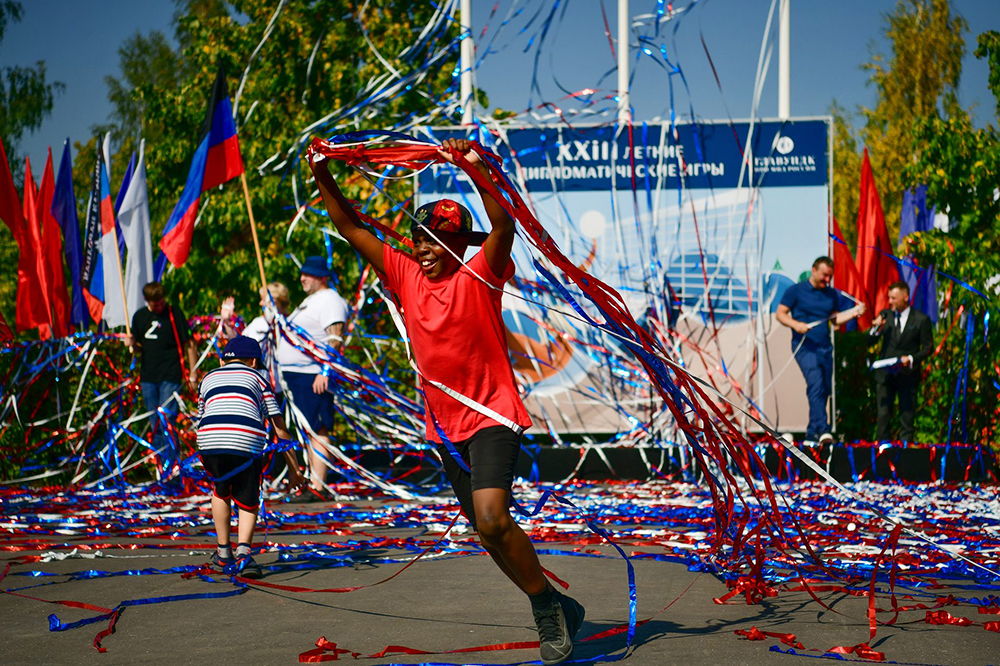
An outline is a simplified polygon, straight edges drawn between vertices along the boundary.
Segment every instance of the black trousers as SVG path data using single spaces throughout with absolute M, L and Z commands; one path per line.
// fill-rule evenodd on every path
M 884 381 L 876 383 L 877 417 L 877 440 L 882 441 L 890 440 L 889 422 L 897 397 L 900 422 L 899 440 L 914 442 L 914 418 L 919 380 L 904 374 L 890 374 L 885 377 Z

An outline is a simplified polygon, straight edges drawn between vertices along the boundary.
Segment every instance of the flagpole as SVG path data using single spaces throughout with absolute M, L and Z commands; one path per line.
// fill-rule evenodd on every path
M 252 234 L 261 283 L 261 288 L 266 290 L 267 286 L 262 259 L 257 230 L 251 204 L 248 186 L 244 170 L 241 174 L 241 180 L 251 227 Z
M 112 236 L 114 251 L 115 261 L 117 268 L 117 273 L 121 291 L 121 295 L 125 318 L 126 335 L 131 335 L 131 331 L 129 313 L 126 300 L 125 289 L 122 267 L 120 253 L 118 244 L 117 225 L 113 223 L 112 228 Z
M 117 226 L 114 209 L 112 207 L 112 223 L 111 228 L 113 252 L 117 269 L 117 275 L 119 280 L 126 330 L 126 334 L 130 336 L 131 334 L 130 318 L 126 300 L 123 272 L 121 261 L 121 257 L 118 243 Z M 106 133 L 104 143 L 104 150 L 103 154 L 105 158 L 104 168 L 106 172 L 110 187 L 110 162 L 107 151 L 109 143 L 109 135 Z

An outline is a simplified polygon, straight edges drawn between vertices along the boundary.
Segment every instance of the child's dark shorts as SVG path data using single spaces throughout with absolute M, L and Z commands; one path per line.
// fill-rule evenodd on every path
M 202 463 L 207 472 L 212 476 L 214 485 L 214 496 L 226 501 L 231 500 L 244 510 L 254 513 L 258 512 L 263 471 L 263 461 L 261 457 L 253 458 L 227 453 L 203 453 L 201 457 Z M 224 479 L 219 482 L 214 479 Z
M 500 488 L 510 491 L 520 447 L 521 436 L 505 426 L 491 426 L 478 431 L 468 439 L 453 444 L 471 470 L 471 474 L 462 469 L 446 446 L 442 442 L 436 445 L 443 462 L 446 475 L 460 503 L 462 510 L 474 529 L 478 529 L 472 496 L 473 491 L 488 488 Z

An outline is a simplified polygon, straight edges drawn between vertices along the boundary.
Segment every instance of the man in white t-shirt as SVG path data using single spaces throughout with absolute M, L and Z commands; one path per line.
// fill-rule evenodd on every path
M 310 471 L 310 488 L 317 493 L 324 493 L 329 454 L 326 449 L 327 436 L 333 425 L 334 408 L 332 394 L 327 392 L 329 378 L 320 364 L 282 337 L 278 342 L 276 358 L 293 405 L 301 417 L 305 419 L 311 430 L 308 456 Z M 300 269 L 300 282 L 308 297 L 287 317 L 290 322 L 305 332 L 313 342 L 326 344 L 339 351 L 343 343 L 342 337 L 349 310 L 343 298 L 328 285 L 331 274 L 324 257 L 309 256 Z
M 274 321 L 275 309 L 284 317 L 290 316 L 290 296 L 288 288 L 281 282 L 270 282 L 266 288 L 259 289 L 260 299 L 259 305 L 264 313 L 255 318 L 246 325 L 241 334 L 255 340 L 260 344 L 263 352 L 263 365 L 262 372 L 269 381 L 276 396 L 280 395 L 283 389 L 279 380 L 274 330 Z M 224 332 L 226 337 L 230 339 L 235 336 L 235 330 L 230 323 L 227 328 L 224 322 Z

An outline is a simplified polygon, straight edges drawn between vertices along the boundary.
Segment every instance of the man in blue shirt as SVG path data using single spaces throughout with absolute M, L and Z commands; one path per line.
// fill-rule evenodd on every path
M 838 326 L 865 312 L 864 303 L 851 308 L 851 301 L 830 285 L 834 272 L 833 260 L 823 255 L 813 262 L 810 278 L 788 288 L 783 295 L 776 313 L 777 321 L 793 330 L 792 343 L 793 353 L 806 381 L 809 406 L 809 420 L 805 440 L 828 443 L 833 441 L 827 416 L 827 403 L 832 390 L 833 350 L 829 321 Z

